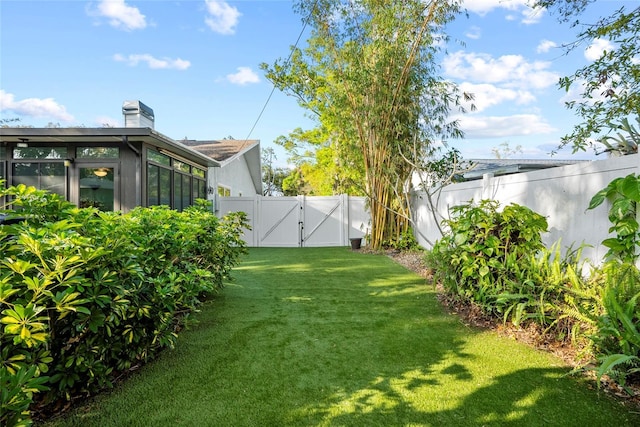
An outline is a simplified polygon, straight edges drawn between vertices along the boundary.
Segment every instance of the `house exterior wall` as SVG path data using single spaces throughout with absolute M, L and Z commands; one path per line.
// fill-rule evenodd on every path
M 608 206 L 601 206 L 593 210 L 587 210 L 591 198 L 615 178 L 622 177 L 632 173 L 640 173 L 640 155 L 632 155 L 525 173 L 495 177 L 486 174 L 482 180 L 454 184 L 444 187 L 437 200 L 436 214 L 438 222 L 449 216 L 449 208 L 474 200 L 489 199 L 498 201 L 503 206 L 514 203 L 526 206 L 546 217 L 550 231 L 542 236 L 547 247 L 560 239 L 563 249 L 573 245 L 574 248 L 583 243 L 591 246 L 583 249 L 583 256 L 597 263 L 601 261 L 608 249 L 601 245 L 602 240 L 612 236 L 609 233 Z M 419 243 L 428 248 L 441 237 L 432 211 L 423 192 L 414 193 L 413 211 L 416 222 L 416 236 Z
M 152 145 L 139 141 L 130 141 L 126 143 L 102 142 L 88 136 L 71 142 L 62 142 L 50 143 L 30 141 L 25 149 L 36 150 L 58 149 L 63 155 L 55 157 L 41 157 L 13 158 L 12 152 L 18 145 L 12 142 L 3 145 L 0 160 L 0 178 L 7 181 L 5 185 L 13 185 L 17 183 L 13 171 L 14 165 L 39 164 L 56 165 L 56 175 L 39 175 L 19 176 L 23 181 L 27 178 L 27 184 L 52 191 L 52 189 L 38 184 L 39 180 L 50 182 L 52 176 L 57 177 L 57 192 L 71 202 L 82 207 L 87 200 L 88 182 L 86 175 L 87 168 L 106 168 L 113 172 L 107 181 L 102 181 L 102 189 L 98 186 L 99 182 L 95 175 L 90 181 L 98 188 L 94 194 L 99 194 L 106 189 L 111 192 L 108 197 L 114 204 L 100 207 L 107 210 L 112 209 L 127 212 L 136 207 L 149 205 L 147 176 L 148 171 L 147 154 L 148 149 L 158 152 Z M 115 157 L 78 157 L 76 151 L 78 147 L 89 148 L 119 149 Z M 206 185 L 199 186 L 196 194 L 194 177 L 193 188 L 182 186 L 184 197 L 180 199 L 181 205 L 177 209 L 185 208 L 192 200 L 188 201 L 184 198 L 202 198 L 207 197 Z M 172 180 L 164 190 L 172 192 L 168 200 L 174 203 L 176 199 L 172 196 L 176 189 Z M 173 167 L 169 164 L 166 168 L 176 177 L 189 176 L 189 171 L 173 172 Z M 201 180 L 205 178 L 204 174 L 208 166 L 191 162 L 188 164 L 197 165 L 203 174 Z M 185 160 L 177 156 L 179 163 L 185 163 Z M 171 158 L 172 153 L 166 152 Z
M 221 168 L 216 168 L 216 186 L 223 186 L 231 189 L 231 197 L 252 196 L 257 193 L 246 161 L 244 156 L 240 156 L 229 163 L 227 163 Z

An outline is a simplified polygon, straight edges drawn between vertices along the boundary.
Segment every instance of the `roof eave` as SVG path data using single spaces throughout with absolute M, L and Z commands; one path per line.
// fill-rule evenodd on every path
M 130 128 L 126 127 L 114 128 L 76 128 L 0 128 L 0 142 L 65 143 L 75 143 L 88 142 L 89 138 L 101 142 L 122 142 L 126 139 L 130 142 L 141 141 L 156 147 L 168 150 L 192 162 L 213 167 L 221 166 L 219 161 L 200 153 L 150 128 Z

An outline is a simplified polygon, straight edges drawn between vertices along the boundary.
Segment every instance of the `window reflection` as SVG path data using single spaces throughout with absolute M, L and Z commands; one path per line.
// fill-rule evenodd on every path
M 35 187 L 41 190 L 47 190 L 58 194 L 65 198 L 65 179 L 66 177 L 65 168 L 62 162 L 22 162 L 13 164 L 12 173 L 13 177 L 12 181 L 12 185 L 17 185 L 22 184 Z
M 103 211 L 114 211 L 114 169 L 103 167 L 96 168 L 90 167 L 83 167 L 79 169 L 80 179 L 80 194 L 79 207 L 94 207 Z

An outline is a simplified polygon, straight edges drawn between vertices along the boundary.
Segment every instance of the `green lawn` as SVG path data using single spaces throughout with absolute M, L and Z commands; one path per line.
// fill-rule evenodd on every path
M 631 412 L 576 378 L 564 375 L 569 371 L 560 360 L 503 337 L 465 327 L 456 317 L 445 314 L 436 300 L 434 290 L 419 277 L 384 256 L 358 253 L 346 248 L 316 248 L 288 249 L 254 248 L 235 271 L 235 281 L 227 286 L 221 295 L 206 303 L 198 317 L 200 323 L 181 335 L 177 350 L 167 352 L 109 393 L 92 400 L 68 416 L 49 425 L 108 426 L 344 426 L 640 426 L 640 414 Z

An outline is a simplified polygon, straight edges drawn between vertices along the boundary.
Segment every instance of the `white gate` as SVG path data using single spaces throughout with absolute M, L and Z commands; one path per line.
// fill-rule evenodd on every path
M 345 195 L 340 196 L 314 197 L 303 196 L 291 197 L 224 197 L 219 199 L 218 213 L 222 215 L 235 211 L 242 211 L 246 213 L 252 230 L 246 230 L 243 237 L 248 246 L 277 247 L 299 247 L 348 246 L 350 238 L 362 237 L 366 234 L 369 218 L 363 197 L 352 197 Z
M 278 247 L 282 246 L 286 247 L 299 246 L 301 224 L 300 209 L 300 204 L 297 197 L 289 197 L 273 198 L 261 197 L 258 203 L 260 215 L 254 223 L 254 231 L 258 240 L 256 246 Z

